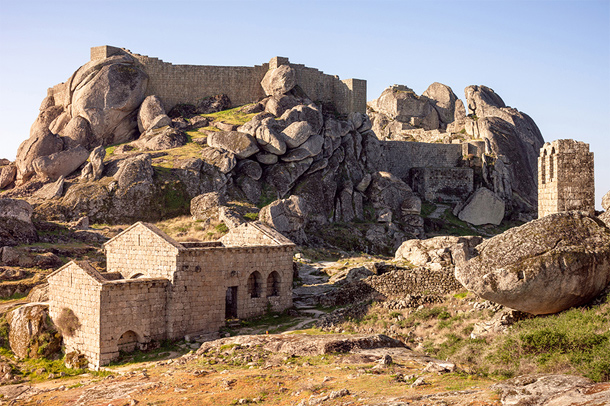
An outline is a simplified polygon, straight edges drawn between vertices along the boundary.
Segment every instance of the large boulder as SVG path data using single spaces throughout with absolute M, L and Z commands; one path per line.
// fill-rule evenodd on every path
M 119 188 L 128 188 L 137 184 L 142 183 L 148 185 L 152 185 L 154 172 L 152 165 L 152 160 L 150 155 L 146 154 L 142 154 L 136 156 L 127 158 L 121 162 L 118 170 L 114 176 L 118 183 Z
M 378 98 L 368 103 L 368 106 L 375 112 L 380 113 L 387 117 L 390 121 L 396 121 L 410 125 L 410 128 L 419 127 L 427 130 L 431 130 L 439 128 L 439 114 L 428 97 L 420 97 L 411 89 L 405 86 L 399 85 L 395 85 L 384 90 Z
M 314 133 L 313 129 L 310 124 L 305 121 L 298 121 L 292 123 L 285 128 L 282 132 L 283 137 L 286 144 L 289 148 L 295 148 L 306 142 Z
M 7 320 L 9 324 L 9 340 L 11 349 L 18 358 L 33 358 L 48 357 L 60 351 L 61 347 L 61 336 L 51 321 L 48 311 L 48 304 L 42 303 L 29 303 L 7 313 Z
M 236 131 L 219 131 L 209 135 L 207 140 L 208 146 L 215 148 L 228 151 L 234 154 L 239 159 L 247 158 L 260 151 L 259 150 L 255 139 L 249 134 Z
M 610 191 L 603 196 L 601 204 L 603 209 L 607 211 L 610 210 Z M 1 184 L 0 186 L 1 188 Z
M 306 121 L 311 127 L 314 134 L 319 134 L 324 124 L 324 118 L 321 110 L 314 104 L 306 105 L 302 104 L 285 111 L 281 118 L 281 119 L 287 126 L 295 122 Z
M 106 155 L 106 151 L 104 147 L 100 145 L 93 150 L 89 156 L 89 161 L 85 167 L 84 167 L 81 175 L 81 179 L 86 180 L 99 180 L 102 176 L 104 168 L 104 163 L 103 161 Z
M 267 96 L 279 96 L 288 92 L 296 85 L 296 71 L 288 65 L 282 65 L 277 68 L 269 70 L 262 79 L 261 85 Z
M 133 143 L 143 150 L 157 151 L 175 148 L 185 145 L 188 140 L 186 135 L 180 130 L 167 126 L 159 128 L 152 128 L 142 134 L 138 140 Z
M 144 100 L 148 79 L 147 74 L 126 58 L 118 59 L 116 64 L 112 58 L 107 58 L 109 65 L 95 64 L 85 71 L 89 73 L 85 76 L 83 69 L 86 65 L 78 71 L 72 83 L 78 82 L 72 96 L 72 116 L 75 117 L 80 115 L 90 123 L 92 131 L 99 144 L 107 145 L 127 142 L 135 137 L 137 122 L 134 113 Z M 77 80 L 82 77 L 82 82 Z
M 20 244 L 29 244 L 38 241 L 37 232 L 31 220 L 33 209 L 30 204 L 23 200 L 13 199 L 0 199 L 0 246 L 12 246 Z
M 72 148 L 79 145 L 87 149 L 89 149 L 96 145 L 96 140 L 89 123 L 86 119 L 80 116 L 78 116 L 71 119 L 64 128 L 61 133 L 67 148 Z
M 223 196 L 216 192 L 209 192 L 197 196 L 192 199 L 190 205 L 190 212 L 193 218 L 197 220 L 206 220 L 212 218 L 216 218 L 218 215 L 218 210 L 221 205 L 225 203 Z
M 447 124 L 454 121 L 455 110 L 457 97 L 454 93 L 451 88 L 441 83 L 435 82 L 428 87 L 421 95 L 430 99 L 439 116 L 440 120 L 444 123 Z
M 469 258 L 473 253 L 465 246 L 453 251 L 456 262 L 455 276 L 466 288 L 484 298 L 517 310 L 535 314 L 549 314 L 587 303 L 605 289 L 610 282 L 610 230 L 598 219 L 583 212 L 572 211 L 552 214 L 519 227 L 511 229 L 476 246 L 476 256 Z
M 72 173 L 82 165 L 86 161 L 89 156 L 89 152 L 83 147 L 79 145 L 74 148 L 59 152 L 50 155 L 37 158 L 32 162 L 32 164 L 37 175 L 44 179 L 58 180 L 62 176 L 66 177 Z
M 454 262 L 451 253 L 453 248 L 458 244 L 466 244 L 467 247 L 473 248 L 482 242 L 482 238 L 477 236 L 471 237 L 442 236 L 421 240 L 415 239 L 404 241 L 395 253 L 395 260 L 402 260 L 407 261 L 416 267 L 425 266 L 429 268 L 438 268 L 437 270 L 444 266 L 453 266 Z
M 306 241 L 306 236 L 304 230 L 308 213 L 304 199 L 294 194 L 291 198 L 278 200 L 262 208 L 259 214 L 260 221 L 272 227 L 296 243 L 300 244 Z
M 273 118 L 264 118 L 253 132 L 256 137 L 256 140 L 263 150 L 274 155 L 283 155 L 286 151 L 287 146 L 285 140 Z
M 210 147 L 207 147 L 202 150 L 201 156 L 204 162 L 218 169 L 221 173 L 226 174 L 230 172 L 237 164 L 237 160 L 234 154 L 230 152 Z
M 503 200 L 498 197 L 490 190 L 482 186 L 474 192 L 468 199 L 461 210 L 458 214 L 459 219 L 474 225 L 492 224 L 499 225 L 504 218 L 505 210 L 505 204 Z
M 62 139 L 48 131 L 29 138 L 20 144 L 18 149 L 15 163 L 18 171 L 17 175 L 17 179 L 22 180 L 28 180 L 35 172 L 32 163 L 37 158 L 50 155 L 62 151 L 64 147 L 64 143 Z
M 10 164 L 0 168 L 0 189 L 5 188 L 13 183 L 16 177 L 17 171 L 17 166 Z
M 149 130 L 164 127 L 172 124 L 171 119 L 166 114 L 161 99 L 155 95 L 152 95 L 145 98 L 139 109 L 137 118 L 139 133 L 143 133 Z
M 411 189 L 405 182 L 388 172 L 377 172 L 372 175 L 370 184 L 366 189 L 366 194 L 375 209 L 379 209 L 385 207 L 389 208 L 397 215 L 401 213 L 401 206 L 404 200 L 414 195 Z

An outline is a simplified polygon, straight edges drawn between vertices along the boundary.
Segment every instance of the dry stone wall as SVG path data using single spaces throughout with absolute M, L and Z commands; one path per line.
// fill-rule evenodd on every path
M 470 168 L 436 168 L 426 167 L 424 168 L 415 168 L 411 169 L 411 185 L 414 191 L 416 192 L 426 200 L 431 201 L 456 202 L 465 201 L 473 191 L 474 183 L 474 171 Z
M 589 144 L 569 139 L 564 139 L 547 143 L 541 148 L 538 160 L 538 217 L 541 218 L 549 214 L 572 210 L 582 210 L 594 215 L 594 198 L 595 194 L 594 181 L 594 158 L 593 153 L 589 151 Z

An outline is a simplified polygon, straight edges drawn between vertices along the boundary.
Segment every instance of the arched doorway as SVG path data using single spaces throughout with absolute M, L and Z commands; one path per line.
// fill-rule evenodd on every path
M 120 352 L 126 352 L 124 353 L 132 352 L 136 349 L 138 342 L 138 335 L 133 331 L 129 330 L 122 334 L 118 341 L 117 345 Z

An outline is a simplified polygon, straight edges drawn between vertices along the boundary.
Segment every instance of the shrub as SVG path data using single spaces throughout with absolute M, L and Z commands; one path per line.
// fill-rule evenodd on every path
M 72 337 L 76 331 L 81 325 L 78 318 L 71 309 L 67 308 L 62 308 L 61 312 L 55 323 L 59 330 L 63 336 Z

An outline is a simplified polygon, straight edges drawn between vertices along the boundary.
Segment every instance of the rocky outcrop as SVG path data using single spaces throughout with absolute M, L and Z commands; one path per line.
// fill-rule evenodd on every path
M 209 146 L 221 150 L 225 150 L 230 152 L 240 159 L 245 159 L 259 152 L 258 146 L 254 137 L 249 134 L 237 131 L 218 131 L 220 132 L 215 132 L 209 136 L 207 142 Z
M 61 347 L 61 336 L 51 322 L 48 312 L 48 304 L 40 303 L 29 303 L 7 313 L 7 320 L 9 324 L 9 340 L 11 349 L 18 358 L 34 358 L 47 357 L 60 351 Z
M 474 251 L 463 246 L 453 253 L 457 263 L 455 277 L 468 289 L 484 298 L 517 310 L 535 314 L 545 314 L 554 313 L 589 302 L 606 288 L 610 282 L 610 231 L 598 219 L 583 212 L 572 211 L 552 214 L 519 227 L 511 229 L 478 245 Z
M 486 153 L 490 154 L 507 166 L 510 176 L 511 192 L 509 197 L 512 204 L 523 209 L 535 210 L 537 206 L 537 159 L 544 140 L 537 126 L 529 116 L 513 108 L 507 107 L 502 99 L 490 88 L 483 86 L 468 86 L 465 91 L 469 115 L 466 125 L 466 132 L 478 138 L 483 138 L 486 142 Z
M 190 207 L 190 212 L 194 220 L 206 220 L 217 217 L 219 208 L 224 202 L 223 197 L 217 192 L 210 192 L 195 197 L 191 200 Z
M 305 201 L 296 194 L 287 199 L 278 200 L 262 208 L 259 214 L 260 221 L 272 227 L 296 243 L 299 244 L 306 242 L 306 236 L 304 230 L 308 213 Z
M 11 185 L 14 181 L 16 177 L 17 172 L 17 168 L 14 164 L 9 164 L 0 168 L 0 189 L 4 189 Z
M 0 246 L 10 246 L 27 243 L 35 243 L 38 239 L 37 232 L 31 220 L 33 210 L 30 204 L 23 200 L 11 199 L 0 199 Z
M 163 127 L 150 129 L 141 135 L 139 139 L 132 143 L 137 146 L 142 150 L 147 151 L 154 151 L 165 150 L 179 147 L 185 145 L 187 141 L 186 135 L 180 130 L 167 126 Z
M 148 81 L 146 73 L 136 66 L 133 58 L 128 55 L 118 55 L 103 59 L 92 60 L 77 70 L 66 82 L 49 89 L 49 94 L 42 103 L 40 113 L 30 131 L 30 137 L 20 145 L 17 155 L 16 164 L 18 170 L 17 179 L 21 182 L 27 181 L 34 173 L 32 162 L 36 159 L 80 147 L 88 151 L 96 145 L 107 145 L 121 143 L 132 140 L 137 135 L 137 110 L 143 101 Z
M 547 405 L 552 406 L 589 405 L 605 405 L 610 404 L 610 389 L 606 383 L 597 384 L 589 379 L 580 376 L 568 375 L 550 375 L 539 374 L 535 375 L 524 375 L 495 384 L 489 388 L 500 393 L 502 405 Z
M 503 200 L 498 197 L 490 190 L 482 186 L 474 192 L 466 201 L 457 214 L 459 219 L 474 225 L 492 224 L 499 225 L 503 220 L 505 212 L 505 204 Z

